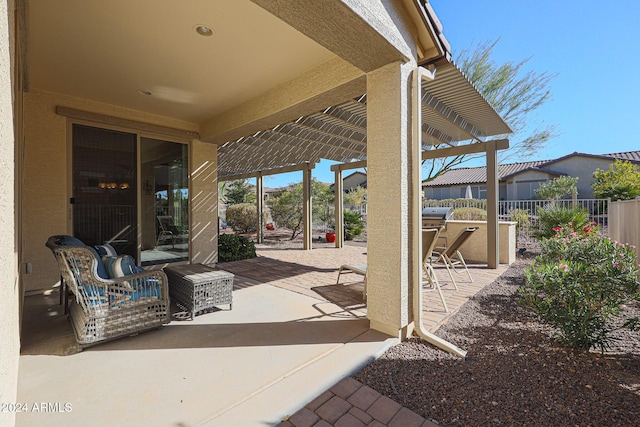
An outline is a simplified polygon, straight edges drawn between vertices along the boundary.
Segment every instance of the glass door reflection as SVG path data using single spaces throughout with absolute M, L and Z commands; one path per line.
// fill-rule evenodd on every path
M 148 138 L 141 138 L 140 146 L 141 158 L 141 165 L 140 170 L 142 187 L 141 196 L 141 259 L 142 265 L 156 264 L 188 260 L 189 249 L 189 212 L 188 207 L 189 201 L 188 178 L 188 145 Z

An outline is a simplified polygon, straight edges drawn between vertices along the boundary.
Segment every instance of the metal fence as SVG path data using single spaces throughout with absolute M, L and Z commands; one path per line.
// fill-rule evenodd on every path
M 516 200 L 500 201 L 498 206 L 499 220 L 506 221 L 519 221 L 517 240 L 518 247 L 537 248 L 540 242 L 532 235 L 539 227 L 539 210 L 552 203 L 568 208 L 576 206 L 587 210 L 589 214 L 589 220 L 598 224 L 601 233 L 607 236 L 608 228 L 608 210 L 610 199 L 564 199 L 560 200 Z M 446 200 L 423 200 L 423 207 L 452 207 L 457 210 L 455 214 L 456 219 L 467 220 L 481 219 L 482 211 L 486 211 L 487 201 L 483 199 L 448 199 Z

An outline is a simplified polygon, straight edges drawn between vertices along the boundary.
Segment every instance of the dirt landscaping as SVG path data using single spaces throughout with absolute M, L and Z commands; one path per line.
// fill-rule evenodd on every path
M 523 282 L 523 270 L 532 261 L 529 257 L 519 260 L 503 275 L 468 302 L 436 334 L 467 350 L 469 355 L 463 360 L 439 350 L 417 338 L 408 340 L 392 348 L 379 359 L 356 374 L 354 378 L 432 421 L 444 426 L 523 425 L 623 426 L 640 425 L 640 332 L 617 331 L 618 342 L 606 353 L 577 353 L 560 346 L 553 339 L 553 330 L 537 321 L 533 315 L 519 306 L 516 291 Z M 635 303 L 624 308 L 629 315 L 640 316 L 640 304 Z

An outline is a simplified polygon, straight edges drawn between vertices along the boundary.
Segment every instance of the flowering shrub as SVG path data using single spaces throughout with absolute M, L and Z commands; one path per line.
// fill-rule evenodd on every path
M 555 236 L 541 241 L 541 254 L 525 272 L 525 285 L 521 290 L 522 302 L 531 308 L 545 321 L 556 327 L 563 342 L 586 352 L 595 347 L 603 351 L 611 345 L 614 316 L 620 314 L 622 305 L 626 302 L 639 298 L 637 277 L 636 257 L 633 246 L 619 243 L 598 235 L 596 224 L 590 223 L 577 230 L 554 227 Z M 636 318 L 627 319 L 623 326 L 634 329 L 640 321 Z
M 589 224 L 589 218 L 587 210 L 577 207 L 564 207 L 553 203 L 546 205 L 538 211 L 539 221 L 539 229 L 534 232 L 534 236 L 540 239 L 551 237 L 558 233 L 554 229 L 558 228 L 579 230 Z

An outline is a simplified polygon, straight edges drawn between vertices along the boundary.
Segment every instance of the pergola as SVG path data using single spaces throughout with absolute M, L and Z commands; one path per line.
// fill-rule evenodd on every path
M 255 178 L 259 213 L 263 211 L 263 176 L 296 171 L 303 171 L 304 223 L 304 249 L 311 249 L 311 171 L 322 158 L 343 163 L 330 167 L 335 173 L 336 248 L 343 246 L 343 204 L 342 171 L 367 167 L 367 94 L 283 124 L 226 142 L 218 150 L 218 176 L 221 181 L 250 178 Z M 488 201 L 488 230 L 489 266 L 497 266 L 497 150 L 508 148 L 508 140 L 486 140 L 491 136 L 508 134 L 512 131 L 508 126 L 455 64 L 444 58 L 421 67 L 420 78 L 414 94 L 414 109 L 416 132 L 422 152 L 421 160 L 485 152 L 487 157 L 488 177 L 487 189 Z M 263 230 L 262 216 L 258 214 L 258 230 Z M 262 233 L 258 231 L 258 242 L 262 242 Z

